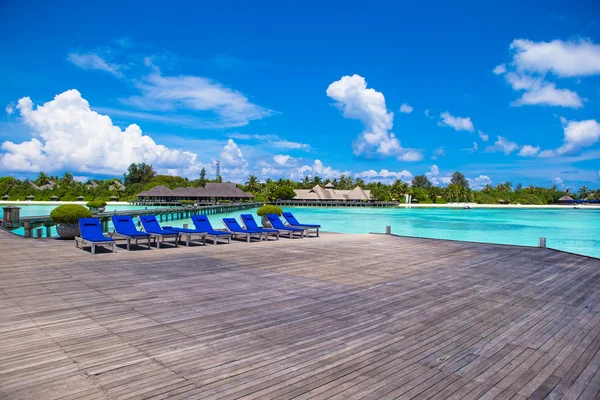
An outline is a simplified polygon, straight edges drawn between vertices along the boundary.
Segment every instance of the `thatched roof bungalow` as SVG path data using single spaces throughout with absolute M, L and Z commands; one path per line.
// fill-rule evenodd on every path
M 564 204 L 571 203 L 575 202 L 575 200 L 571 197 L 567 195 L 565 195 L 558 199 L 558 203 Z
M 179 187 L 171 190 L 164 186 L 157 186 L 147 191 L 141 192 L 136 196 L 143 201 L 154 201 L 177 202 L 183 200 L 189 200 L 206 201 L 211 199 L 216 200 L 239 200 L 252 199 L 254 196 L 250 193 L 245 192 L 237 187 L 235 183 L 208 183 L 205 188 L 199 187 Z
M 370 190 L 365 190 L 358 186 L 351 190 L 336 190 L 332 184 L 328 183 L 324 188 L 319 185 L 317 185 L 311 189 L 294 189 L 296 195 L 293 200 L 316 201 L 367 201 L 372 199 Z

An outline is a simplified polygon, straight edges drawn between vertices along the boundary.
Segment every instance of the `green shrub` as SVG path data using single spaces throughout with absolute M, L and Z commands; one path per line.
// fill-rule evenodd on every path
M 97 200 L 88 201 L 90 202 L 86 203 L 86 206 L 90 208 L 101 208 L 106 206 L 108 204 L 105 201 L 96 199 Z
M 283 211 L 281 207 L 273 205 L 264 205 L 257 210 L 257 215 L 262 217 L 263 216 L 269 214 L 275 214 L 279 216 L 281 216 Z
M 83 206 L 75 204 L 66 204 L 58 207 L 52 210 L 50 217 L 55 223 L 72 224 L 78 223 L 79 218 L 87 218 L 92 217 L 92 212 Z
M 441 198 L 436 198 L 435 203 L 438 204 L 447 204 L 447 201 L 445 199 Z
M 427 198 L 421 201 L 419 201 L 419 204 L 433 204 L 433 200 L 429 198 Z
M 276 199 L 285 200 L 289 200 L 293 199 L 296 195 L 295 191 L 290 187 L 288 186 L 282 186 L 277 188 L 274 192 L 274 196 Z
M 193 200 L 181 200 L 181 204 L 184 205 L 194 205 L 195 203 L 195 201 Z

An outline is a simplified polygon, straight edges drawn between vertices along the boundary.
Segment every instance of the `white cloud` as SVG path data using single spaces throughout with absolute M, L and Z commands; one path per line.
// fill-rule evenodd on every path
M 506 73 L 507 69 L 505 64 L 500 64 L 493 69 L 493 73 L 497 75 L 500 75 Z
M 513 61 L 518 70 L 543 74 L 550 72 L 560 77 L 569 77 L 586 76 L 600 74 L 600 45 L 594 44 L 590 39 L 581 39 L 574 41 L 568 41 L 554 40 L 550 42 L 535 42 L 524 39 L 518 39 L 513 41 L 510 47 L 514 52 L 513 57 Z
M 538 146 L 524 145 L 521 149 L 518 154 L 520 156 L 535 156 L 539 153 L 540 149 L 540 147 Z
M 228 139 L 227 143 L 220 154 L 220 158 L 221 164 L 225 167 L 238 167 L 245 168 L 248 164 L 244 157 L 242 152 L 234 140 Z
M 485 133 L 480 130 L 478 130 L 478 134 L 480 138 L 481 139 L 486 142 L 489 140 L 489 136 Z
M 425 174 L 427 178 L 431 181 L 433 185 L 447 184 L 449 183 L 451 179 L 451 175 L 447 175 L 441 174 L 438 166 L 434 164 L 430 166 L 430 171 Z
M 430 116 L 430 111 L 431 110 L 428 109 L 424 110 L 424 112 L 425 116 L 431 119 L 434 118 Z
M 550 73 L 559 78 L 572 77 L 580 77 L 600 74 L 600 46 L 587 39 L 565 42 L 557 39 L 551 42 L 535 42 L 524 39 L 516 39 L 510 46 L 512 53 L 512 60 L 510 64 L 497 66 L 493 71 L 499 75 L 504 74 L 505 81 L 516 91 L 524 91 L 521 98 L 510 104 L 515 106 L 530 105 L 541 105 L 580 108 L 586 99 L 582 99 L 576 92 L 566 89 L 558 89 L 556 84 L 547 80 Z
M 472 189 L 479 190 L 486 186 L 487 185 L 492 183 L 492 181 L 490 177 L 486 175 L 480 175 L 479 177 L 473 178 L 467 178 L 469 185 Z
M 143 134 L 139 126 L 132 124 L 123 130 L 113 124 L 110 118 L 91 110 L 89 104 L 77 90 L 70 90 L 58 95 L 52 100 L 35 108 L 29 97 L 20 98 L 16 107 L 25 125 L 30 128 L 34 137 L 30 140 L 18 144 L 8 141 L 2 143 L 1 149 L 5 152 L 0 154 L 0 168 L 9 171 L 37 172 L 41 170 L 52 171 L 69 170 L 73 172 L 87 172 L 95 174 L 121 175 L 131 163 L 146 162 L 151 164 L 160 172 L 175 168 L 183 175 L 188 176 L 196 175 L 203 165 L 197 162 L 197 155 L 188 151 L 170 149 L 163 145 L 159 145 L 149 136 Z
M 399 156 L 397 157 L 398 161 L 413 162 L 421 161 L 423 159 L 423 155 L 420 151 L 414 150 L 409 150 L 403 149 L 403 150 Z
M 206 78 L 194 76 L 163 76 L 158 73 L 154 73 L 145 77 L 136 85 L 142 92 L 142 96 L 135 96 L 121 100 L 126 104 L 147 110 L 171 111 L 180 109 L 196 111 L 211 111 L 216 117 L 205 121 L 207 126 L 211 126 L 219 128 L 226 127 L 237 127 L 247 125 L 250 121 L 264 118 L 274 114 L 274 112 L 252 103 L 240 92 L 226 87 L 217 82 L 212 81 Z
M 275 148 L 297 149 L 299 150 L 310 151 L 312 147 L 308 144 L 299 142 L 290 141 L 283 139 L 276 135 L 266 134 L 253 134 L 233 133 L 228 135 L 230 137 L 235 139 L 244 140 L 256 140 Z
M 69 53 L 66 59 L 75 65 L 85 70 L 99 70 L 107 72 L 119 78 L 124 77 L 121 71 L 122 67 L 120 65 L 107 62 L 106 60 L 99 55 L 95 53 L 89 53 L 84 54 L 76 53 Z
M 565 186 L 563 181 L 560 177 L 556 177 L 552 179 L 552 181 L 555 185 L 563 187 Z
M 374 157 L 379 156 L 393 156 L 405 158 L 415 158 L 415 154 L 404 155 L 400 142 L 390 130 L 392 129 L 394 116 L 393 112 L 388 112 L 383 94 L 371 88 L 367 88 L 367 84 L 364 78 L 356 74 L 352 76 L 345 76 L 329 85 L 326 92 L 329 97 L 337 101 L 336 105 L 346 118 L 357 119 L 363 123 L 365 129 L 355 141 L 353 145 L 354 154 L 358 156 Z
M 508 72 L 505 76 L 506 81 L 510 84 L 515 91 L 524 91 L 523 96 L 510 104 L 514 106 L 531 105 L 539 105 L 558 106 L 574 108 L 578 108 L 583 107 L 583 101 L 576 92 L 571 91 L 567 89 L 557 89 L 555 84 L 548 82 L 541 78 L 536 78 L 515 72 Z
M 385 181 L 398 179 L 406 181 L 412 179 L 413 175 L 409 171 L 405 170 L 395 172 L 385 169 L 381 169 L 379 172 L 372 170 L 363 171 L 354 175 L 358 178 L 362 178 L 368 180 L 376 180 Z
M 278 165 L 281 166 L 293 166 L 294 163 L 295 165 L 295 159 L 289 155 L 278 154 L 273 157 L 274 162 Z
M 513 152 L 519 148 L 518 144 L 510 141 L 504 137 L 498 136 L 496 141 L 493 146 L 488 146 L 486 149 L 487 152 L 503 152 L 506 156 Z
M 405 103 L 403 103 L 400 108 L 399 110 L 400 112 L 410 114 L 414 109 L 413 107 Z
M 474 148 L 470 149 L 472 153 L 475 152 L 477 152 L 479 150 L 479 146 L 477 142 L 475 140 L 473 143 L 473 147 Z
M 555 150 L 545 150 L 539 153 L 540 157 L 554 157 L 575 152 L 583 148 L 591 146 L 600 140 L 600 124 L 595 120 L 569 121 L 561 117 L 561 121 L 563 125 L 564 134 L 563 145 Z
M 324 166 L 322 162 L 318 159 L 313 161 L 313 165 L 305 165 L 298 168 L 298 172 L 299 176 L 319 176 L 323 178 L 335 178 L 341 176 L 342 174 L 346 175 L 350 175 L 352 173 L 348 171 L 342 171 L 334 169 L 329 166 Z
M 11 103 L 6 106 L 5 110 L 8 116 L 12 115 L 15 111 L 15 104 L 11 102 Z
M 452 115 L 448 112 L 444 112 L 439 115 L 442 119 L 438 124 L 441 126 L 448 126 L 453 128 L 458 131 L 463 131 L 461 130 L 467 131 L 474 132 L 475 130 L 474 126 L 470 118 L 470 117 L 465 118 L 461 117 L 456 117 Z

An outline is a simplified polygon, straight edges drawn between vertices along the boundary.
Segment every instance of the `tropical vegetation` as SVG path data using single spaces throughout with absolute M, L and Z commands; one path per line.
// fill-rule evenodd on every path
M 266 202 L 291 199 L 295 196 L 294 189 L 309 189 L 317 185 L 325 186 L 330 183 L 337 189 L 349 190 L 359 186 L 370 191 L 375 200 L 404 202 L 405 195 L 409 195 L 420 203 L 474 202 L 484 204 L 552 204 L 565 195 L 569 195 L 574 199 L 600 199 L 600 189 L 592 189 L 585 186 L 571 193 L 568 189 L 561 190 L 554 185 L 548 188 L 503 182 L 495 186 L 487 185 L 479 190 L 471 189 L 469 181 L 461 172 L 455 172 L 445 187 L 434 185 L 426 175 L 415 176 L 410 182 L 398 180 L 389 183 L 377 182 L 366 182 L 362 179 L 344 175 L 332 179 L 306 176 L 300 181 L 285 179 L 274 180 L 269 178 L 261 182 L 257 176 L 249 175 L 243 184 L 238 184 L 239 188 L 253 194 L 256 201 Z M 12 176 L 0 177 L 0 196 L 12 201 L 19 200 L 50 200 L 58 198 L 63 201 L 90 200 L 107 201 L 117 199 L 123 201 L 136 199 L 136 194 L 160 185 L 173 189 L 177 187 L 202 187 L 211 182 L 220 182 L 221 178 L 210 180 L 206 179 L 206 169 L 201 170 L 197 179 L 157 174 L 151 165 L 141 163 L 130 165 L 122 178 L 98 179 L 84 181 L 78 180 L 70 173 L 66 173 L 61 177 L 40 172 L 35 180 L 19 180 Z
M 92 217 L 91 211 L 85 207 L 77 204 L 66 204 L 58 207 L 52 210 L 50 216 L 53 222 L 57 223 L 68 224 L 74 224 L 78 223 L 79 218 L 88 218 Z

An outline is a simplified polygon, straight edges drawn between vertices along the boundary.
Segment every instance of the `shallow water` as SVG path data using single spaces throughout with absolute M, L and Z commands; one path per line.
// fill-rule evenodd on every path
M 470 210 L 450 208 L 348 208 L 344 207 L 334 208 L 288 207 L 285 211 L 292 211 L 300 222 L 321 224 L 323 231 L 354 233 L 384 232 L 387 225 L 391 226 L 394 234 L 410 236 L 492 243 L 537 246 L 539 237 L 547 237 L 547 246 L 553 248 L 580 254 L 600 257 L 600 210 L 567 208 L 561 209 L 521 209 L 475 208 Z M 21 215 L 48 215 L 54 206 L 21 206 Z M 238 217 L 242 212 L 238 212 L 213 215 L 208 216 L 215 228 L 222 228 L 221 217 Z M 107 206 L 107 211 L 145 208 L 142 206 Z M 186 223 L 192 226 L 191 220 L 166 221 L 164 225 L 182 226 Z M 244 211 L 255 215 L 256 209 Z

